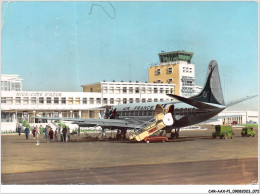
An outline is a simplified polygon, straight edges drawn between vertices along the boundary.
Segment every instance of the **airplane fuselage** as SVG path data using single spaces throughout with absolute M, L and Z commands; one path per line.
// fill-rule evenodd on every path
M 135 123 L 140 125 L 154 118 L 154 115 L 157 110 L 156 109 L 157 106 L 162 106 L 161 113 L 165 113 L 170 112 L 172 115 L 174 121 L 173 125 L 165 128 L 165 130 L 171 130 L 171 129 L 183 127 L 196 124 L 202 122 L 211 118 L 218 114 L 220 112 L 226 108 L 222 105 L 213 104 L 209 104 L 215 107 L 214 108 L 208 109 L 203 109 L 197 108 L 193 106 L 182 102 L 170 101 L 165 101 L 163 102 L 153 102 L 141 103 L 123 104 L 112 107 L 112 111 L 114 111 L 115 115 L 114 119 L 124 120 L 128 120 Z

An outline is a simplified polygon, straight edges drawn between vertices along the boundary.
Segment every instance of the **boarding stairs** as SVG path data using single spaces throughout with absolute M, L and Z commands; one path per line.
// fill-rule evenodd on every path
M 157 132 L 166 126 L 163 121 L 164 115 L 162 112 L 161 114 L 159 114 L 154 118 L 143 124 L 140 128 L 141 129 L 137 131 L 133 134 L 129 136 L 129 139 L 132 140 L 141 141 Z

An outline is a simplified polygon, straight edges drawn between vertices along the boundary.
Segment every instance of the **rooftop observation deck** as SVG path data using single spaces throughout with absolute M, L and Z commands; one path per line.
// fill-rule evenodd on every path
M 172 52 L 163 52 L 158 54 L 159 56 L 160 63 L 174 62 L 177 61 L 185 61 L 189 63 L 190 63 L 192 58 L 193 54 L 192 52 L 180 51 L 176 51 Z

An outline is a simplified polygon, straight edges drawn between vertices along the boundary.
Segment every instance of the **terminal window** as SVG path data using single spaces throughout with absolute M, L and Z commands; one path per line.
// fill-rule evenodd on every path
M 136 88 L 135 89 L 135 93 L 139 93 L 139 87 L 138 87 Z
M 113 94 L 114 92 L 114 87 L 110 87 L 110 94 Z
M 133 103 L 133 98 L 129 98 L 129 103 Z
M 23 99 L 23 103 L 24 105 L 28 105 L 29 103 L 29 98 L 28 97 L 24 97 Z
M 80 104 L 80 98 L 77 97 L 75 100 L 76 105 L 77 104 Z
M 45 98 L 41 97 L 39 99 L 39 104 L 44 104 L 44 99 Z
M 83 98 L 83 104 L 87 104 L 87 98 Z
M 1 98 L 1 103 L 12 104 L 13 104 L 13 98 L 11 97 L 4 97 L 4 99 L 2 99 Z M 3 100 L 3 103 L 2 101 Z
M 160 88 L 160 93 L 163 93 L 163 88 Z
M 133 92 L 133 87 L 129 87 L 129 94 L 132 94 Z
M 97 98 L 96 101 L 97 104 L 101 104 L 101 98 Z
M 47 97 L 47 104 L 51 104 L 51 97 Z
M 34 105 L 36 104 L 36 97 L 31 97 L 31 104 Z
M 70 97 L 68 99 L 68 104 L 73 104 L 73 99 L 74 98 Z
M 54 104 L 59 104 L 59 98 L 55 97 L 54 100 Z
M 139 98 L 136 98 L 135 101 L 137 103 L 141 102 L 140 101 Z
M 142 87 L 142 94 L 146 93 L 145 92 L 145 87 Z
M 154 88 L 154 93 L 158 93 L 158 88 Z
M 126 94 L 127 92 L 127 87 L 123 87 L 123 94 Z
M 62 104 L 66 104 L 66 98 L 61 98 L 61 102 Z
M 120 87 L 116 87 L 116 94 L 120 94 Z
M 110 98 L 110 104 L 114 104 L 114 98 Z
M 127 98 L 123 98 L 123 104 L 126 104 L 127 102 Z
M 21 91 L 21 83 L 17 82 L 12 82 L 11 85 L 11 90 L 17 91 Z
M 103 93 L 107 93 L 107 87 L 103 87 Z
M 1 99 L 1 103 L 4 104 L 6 103 L 6 97 L 2 97 Z
M 116 103 L 120 104 L 121 103 L 121 99 L 119 98 L 117 98 L 116 101 Z
M 142 98 L 142 103 L 145 103 L 146 101 L 146 99 L 144 98 Z
M 15 100 L 16 104 L 21 104 L 21 98 L 20 97 L 16 97 L 16 102 Z
M 94 98 L 90 98 L 90 104 L 94 104 Z
M 104 98 L 103 101 L 104 104 L 107 104 L 108 103 L 108 99 L 106 98 Z

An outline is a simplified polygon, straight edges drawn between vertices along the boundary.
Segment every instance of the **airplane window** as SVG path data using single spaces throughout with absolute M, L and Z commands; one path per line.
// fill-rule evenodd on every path
M 181 116 L 182 114 L 183 116 L 183 109 L 181 108 L 179 112 Z
M 148 111 L 148 116 L 153 116 L 153 111 L 149 110 L 151 111 Z
M 192 114 L 195 115 L 196 113 L 196 109 L 194 107 L 192 110 Z

